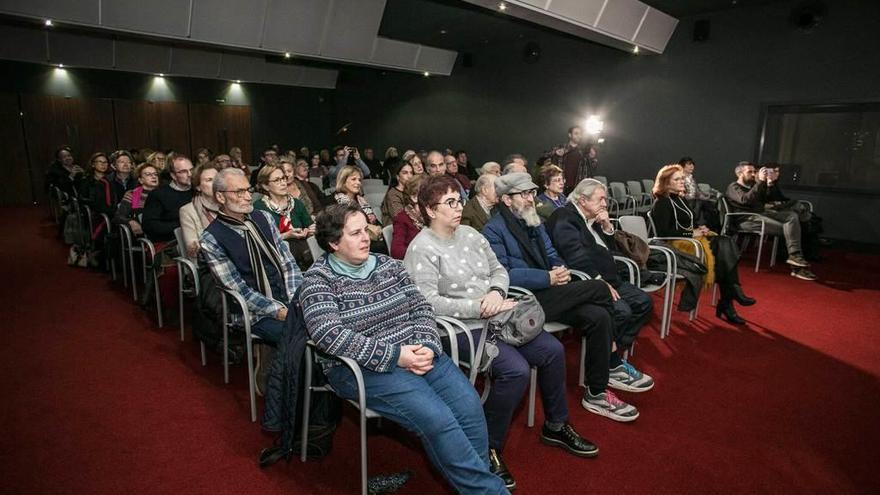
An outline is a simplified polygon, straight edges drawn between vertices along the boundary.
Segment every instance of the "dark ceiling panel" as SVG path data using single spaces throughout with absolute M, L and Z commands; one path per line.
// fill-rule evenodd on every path
M 372 46 L 382 18 L 385 4 L 385 0 L 334 0 L 331 14 L 330 25 L 324 38 L 321 50 L 322 55 L 336 58 L 354 60 L 368 60 L 372 52 Z
M 0 25 L 0 59 L 6 59 L 39 63 L 45 63 L 47 59 L 46 46 L 46 32 L 41 29 L 28 27 L 8 25 Z
M 108 68 L 113 68 L 113 38 L 66 32 L 49 32 L 49 55 L 51 63 L 61 63 L 68 65 Z
M 155 73 L 164 73 L 169 71 L 171 46 L 137 41 L 117 40 L 116 42 L 115 56 L 116 68 L 138 72 Z
M 84 0 L 68 1 L 46 0 L 0 0 L 0 10 L 26 15 L 52 19 L 56 21 L 70 21 L 84 23 L 97 24 L 99 19 L 99 0 Z
M 190 0 L 113 0 L 102 2 L 101 7 L 102 12 L 101 25 L 113 28 L 141 32 L 184 37 L 188 36 L 188 30 L 190 11 Z
M 191 35 L 193 39 L 240 47 L 259 47 L 262 39 L 263 26 L 268 0 L 253 0 L 241 1 L 219 0 L 194 0 L 191 30 Z
M 170 73 L 200 77 L 206 77 L 213 78 L 218 76 L 220 67 L 221 53 L 199 49 L 194 49 L 175 47 L 172 49 Z
M 278 50 L 282 52 L 291 52 L 303 54 L 318 54 L 320 47 L 320 42 L 326 19 L 332 2 L 324 0 L 270 0 L 266 21 L 266 27 L 263 40 L 263 48 Z

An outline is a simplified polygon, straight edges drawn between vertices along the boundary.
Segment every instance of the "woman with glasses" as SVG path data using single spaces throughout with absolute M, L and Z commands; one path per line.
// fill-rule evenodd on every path
M 565 185 L 565 181 L 562 169 L 555 165 L 550 164 L 541 167 L 539 174 L 540 183 L 543 187 L 543 191 L 536 199 L 536 211 L 545 222 L 556 209 L 565 205 L 567 201 L 566 197 L 563 192 Z
M 102 152 L 97 152 L 90 157 L 88 166 L 86 170 L 85 176 L 79 184 L 79 197 L 86 202 L 90 206 L 94 205 L 96 187 L 97 183 L 109 172 L 109 160 L 106 154 Z
M 498 260 L 487 240 L 473 228 L 460 224 L 462 205 L 457 181 L 446 175 L 426 177 L 419 192 L 418 204 L 427 225 L 413 241 L 407 251 L 404 262 L 408 272 L 437 315 L 453 317 L 462 320 L 472 328 L 483 328 L 482 320 L 513 308 L 516 303 L 508 298 L 509 278 L 507 271 Z M 596 455 L 597 449 L 579 436 L 569 424 L 565 390 L 565 359 L 563 345 L 547 332 L 541 332 L 535 339 L 519 347 L 514 347 L 497 340 L 499 353 L 492 362 L 489 371 L 493 383 L 483 407 L 488 429 L 491 471 L 502 478 L 510 491 L 517 485 L 500 456 L 514 412 L 528 388 L 531 367 L 536 365 L 545 414 L 545 423 L 541 436 L 542 442 L 562 446 L 571 452 L 584 457 Z
M 149 163 L 144 163 L 136 168 L 134 174 L 134 178 L 138 181 L 139 185 L 133 189 L 126 192 L 117 207 L 116 213 L 113 218 L 113 223 L 118 225 L 127 224 L 130 228 L 133 234 L 137 236 L 143 235 L 143 231 L 141 223 L 141 215 L 145 203 L 151 191 L 159 186 L 159 172 L 155 166 Z
M 308 267 L 312 261 L 306 239 L 314 233 L 315 225 L 303 202 L 292 196 L 289 192 L 287 180 L 283 168 L 275 165 L 265 165 L 257 175 L 257 187 L 264 195 L 253 203 L 255 209 L 266 211 L 273 218 L 283 240 L 288 242 L 298 263 L 302 267 Z
M 358 167 L 352 166 L 345 166 L 339 172 L 336 179 L 336 193 L 334 198 L 338 204 L 347 204 L 352 203 L 356 204 L 363 210 L 367 217 L 368 221 L 366 228 L 371 240 L 371 251 L 383 253 L 388 253 L 388 248 L 384 242 L 382 231 L 382 226 L 374 212 L 372 207 L 363 195 L 362 185 L 363 173 Z
M 191 258 L 195 258 L 199 250 L 199 238 L 202 233 L 218 214 L 219 206 L 216 202 L 213 195 L 213 180 L 221 169 L 217 164 L 209 164 L 197 166 L 193 171 L 192 180 L 194 196 L 192 201 L 179 209 L 180 222 L 186 253 Z

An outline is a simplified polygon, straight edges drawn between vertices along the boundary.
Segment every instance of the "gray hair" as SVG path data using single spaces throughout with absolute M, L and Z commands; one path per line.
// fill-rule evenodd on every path
M 479 173 L 481 174 L 479 175 L 484 175 L 488 173 L 488 168 L 492 166 L 497 166 L 500 173 L 501 167 L 501 165 L 497 162 L 491 161 L 487 161 L 489 162 L 484 163 L 480 169 Z
M 178 155 L 173 158 L 172 163 L 170 169 L 171 172 L 176 172 L 176 166 L 175 168 L 176 163 L 181 162 L 185 162 L 192 164 L 191 160 L 185 156 L 181 155 Z
M 474 185 L 474 189 L 478 194 L 483 192 L 484 189 L 487 185 L 494 184 L 495 176 L 491 174 L 484 174 L 479 176 Z
M 594 194 L 597 189 L 607 190 L 606 186 L 596 179 L 587 178 L 582 180 L 572 191 L 567 198 L 568 202 L 576 204 L 578 199 L 583 196 L 590 198 Z
M 216 193 L 225 191 L 227 187 L 227 182 L 230 177 L 237 176 L 246 177 L 242 169 L 230 167 L 232 168 L 226 168 L 220 171 L 215 177 L 212 184 L 212 192 L 215 196 Z

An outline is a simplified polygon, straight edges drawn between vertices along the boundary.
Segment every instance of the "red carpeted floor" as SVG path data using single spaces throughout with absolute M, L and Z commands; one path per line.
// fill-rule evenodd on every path
M 577 430 L 600 445 L 600 457 L 584 461 L 539 443 L 535 429 L 525 428 L 525 407 L 516 415 L 505 454 L 521 493 L 817 493 L 880 493 L 880 339 L 877 328 L 880 321 L 880 256 L 828 250 L 827 261 L 815 267 L 821 283 L 794 280 L 781 266 L 755 274 L 745 264 L 741 273 L 745 287 L 760 303 L 741 312 L 751 323 L 743 329 L 718 322 L 704 297 L 699 320 L 689 324 L 683 314 L 675 314 L 671 337 L 660 341 L 655 322 L 642 332 L 633 362 L 656 378 L 658 386 L 647 394 L 619 394 L 639 407 L 642 416 L 633 424 L 618 424 L 583 411 L 576 386 L 578 341 L 568 335 L 570 409 Z M 4 209 L 0 215 L 3 343 L 0 353 L 2 441 L 0 445 L 0 491 L 11 494 L 226 493 L 357 493 L 358 481 L 357 428 L 348 409 L 330 456 L 318 462 L 280 464 L 263 471 L 256 466 L 257 453 L 272 440 L 248 419 L 246 372 L 241 366 L 232 369 L 232 384 L 224 386 L 219 359 L 211 354 L 206 369 L 199 364 L 198 347 L 190 338 L 182 344 L 173 328 L 158 329 L 149 315 L 134 305 L 129 294 L 105 275 L 65 266 L 65 251 L 43 209 Z M 447 493 L 447 487 L 430 469 L 417 442 L 388 423 L 370 436 L 371 474 L 413 468 L 416 476 L 401 493 Z

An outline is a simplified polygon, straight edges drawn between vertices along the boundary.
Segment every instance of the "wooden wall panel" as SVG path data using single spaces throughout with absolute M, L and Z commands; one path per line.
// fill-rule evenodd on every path
M 71 146 L 77 163 L 84 166 L 93 152 L 98 151 L 112 150 L 116 148 L 116 138 L 113 126 L 113 107 L 111 101 L 106 99 L 79 99 L 33 94 L 21 94 L 21 108 L 24 113 L 25 135 L 27 142 L 38 201 L 45 200 L 44 178 L 49 165 L 54 159 L 55 150 L 64 145 Z
M 186 103 L 174 102 L 157 102 L 122 100 L 114 100 L 116 125 L 118 140 L 121 148 L 129 149 L 146 147 L 157 150 L 166 150 L 171 149 L 187 155 L 191 155 L 188 110 Z
M 3 143 L 4 159 L 0 161 L 0 174 L 4 179 L 4 190 L 0 197 L 0 206 L 26 205 L 31 204 L 34 200 L 31 188 L 31 181 L 24 137 L 21 125 L 19 103 L 17 94 L 4 93 L 0 95 L 0 122 L 4 122 L 0 127 L 0 143 Z
M 244 157 L 250 157 L 252 149 L 251 142 L 251 119 L 249 106 L 233 106 L 210 104 L 190 104 L 190 127 L 192 131 L 192 146 L 194 153 L 198 148 L 206 147 L 212 150 L 215 154 L 228 152 L 229 148 L 236 146 L 241 147 Z

